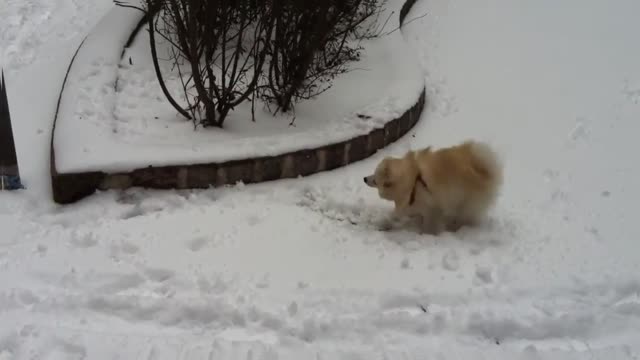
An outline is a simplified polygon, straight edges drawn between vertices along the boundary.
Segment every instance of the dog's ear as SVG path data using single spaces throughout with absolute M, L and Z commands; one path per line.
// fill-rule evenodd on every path
M 413 195 L 415 185 L 411 186 L 407 186 L 403 182 L 402 186 L 397 189 L 395 202 L 396 204 L 396 208 L 401 209 L 405 209 L 411 206 L 412 198 L 412 193 Z

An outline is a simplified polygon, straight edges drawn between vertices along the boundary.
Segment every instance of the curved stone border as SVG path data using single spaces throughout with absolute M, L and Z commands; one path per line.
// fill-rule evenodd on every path
M 165 189 L 207 188 L 211 186 L 221 186 L 239 182 L 252 183 L 309 175 L 338 168 L 366 158 L 403 136 L 417 123 L 423 111 L 426 99 L 426 90 L 423 89 L 417 102 L 398 118 L 388 121 L 384 127 L 349 140 L 312 149 L 295 151 L 276 156 L 261 157 L 217 163 L 139 168 L 130 172 L 110 174 L 102 172 L 69 173 L 61 174 L 56 171 L 53 138 L 55 131 L 52 132 L 51 150 L 51 174 L 54 201 L 61 204 L 72 203 L 92 194 L 97 190 L 124 189 L 131 187 L 139 187 Z M 401 27 L 405 18 L 417 0 L 407 0 L 400 9 L 399 24 Z

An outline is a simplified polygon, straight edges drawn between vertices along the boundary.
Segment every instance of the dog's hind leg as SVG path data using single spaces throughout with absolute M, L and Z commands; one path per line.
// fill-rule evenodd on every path
M 445 227 L 447 231 L 452 232 L 457 232 L 460 228 L 466 224 L 464 221 L 456 217 L 450 217 L 445 220 Z

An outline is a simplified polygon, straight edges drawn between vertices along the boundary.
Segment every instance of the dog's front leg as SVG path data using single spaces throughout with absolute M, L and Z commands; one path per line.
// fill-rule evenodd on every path
M 454 217 L 448 217 L 444 219 L 445 229 L 450 232 L 457 232 L 463 225 L 463 223 L 461 219 Z
M 389 231 L 391 230 L 400 222 L 403 215 L 397 212 L 398 211 L 393 211 L 391 214 L 382 219 L 381 220 L 378 225 L 378 229 L 381 231 Z
M 420 217 L 420 230 L 421 234 L 437 235 L 442 232 L 444 228 L 442 216 L 441 212 L 434 209 L 423 211 Z

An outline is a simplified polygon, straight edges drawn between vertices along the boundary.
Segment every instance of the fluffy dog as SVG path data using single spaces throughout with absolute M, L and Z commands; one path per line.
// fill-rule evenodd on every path
M 502 182 L 502 168 L 496 153 L 485 143 L 469 140 L 455 146 L 434 150 L 429 147 L 416 151 L 410 151 L 402 158 L 387 157 L 380 162 L 373 174 L 363 179 L 368 186 L 377 188 L 380 198 L 395 202 L 395 217 L 402 216 L 418 217 L 421 224 L 421 230 L 426 233 L 437 234 L 445 230 L 454 231 L 465 225 L 473 225 L 478 223 L 495 201 Z

